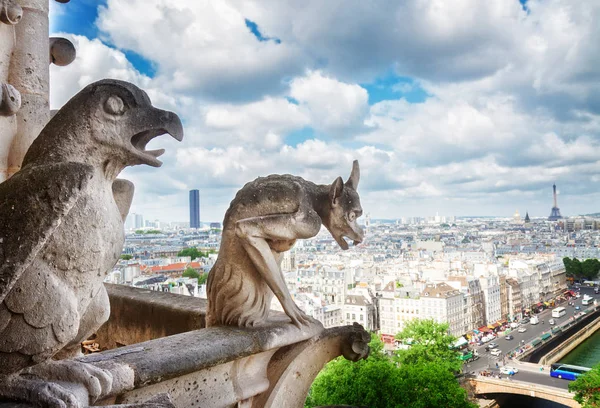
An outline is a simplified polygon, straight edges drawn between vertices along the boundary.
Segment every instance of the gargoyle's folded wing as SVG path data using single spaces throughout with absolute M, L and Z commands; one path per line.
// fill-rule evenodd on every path
M 69 162 L 70 163 L 54 163 L 38 166 L 26 167 L 0 185 L 0 303 L 3 301 L 23 272 L 37 255 L 57 227 L 73 207 L 93 175 L 93 167 L 85 164 Z

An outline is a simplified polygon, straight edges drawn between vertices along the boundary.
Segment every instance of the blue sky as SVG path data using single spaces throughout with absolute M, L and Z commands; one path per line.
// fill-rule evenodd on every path
M 186 127 L 186 139 L 180 144 L 165 139 L 152 142 L 167 149 L 162 169 L 132 168 L 123 174 L 135 182 L 137 187 L 132 211 L 165 221 L 187 220 L 187 189 L 200 188 L 203 221 L 219 221 L 236 190 L 252 178 L 271 173 L 294 173 L 319 183 L 330 183 L 336 176 L 348 174 L 352 160 L 358 158 L 362 166 L 361 195 L 366 211 L 374 218 L 433 215 L 511 215 L 517 209 L 535 216 L 548 216 L 551 205 L 551 185 L 556 182 L 560 191 L 559 202 L 564 215 L 597 212 L 599 173 L 600 92 L 598 80 L 599 41 L 599 6 L 592 1 L 512 1 L 491 4 L 470 0 L 447 3 L 334 1 L 278 2 L 267 6 L 262 2 L 131 0 L 81 1 L 51 5 L 51 32 L 69 37 L 79 51 L 76 61 L 68 67 L 51 67 L 51 103 L 56 109 L 86 84 L 108 76 L 128 80 L 147 90 L 156 105 L 178 112 Z

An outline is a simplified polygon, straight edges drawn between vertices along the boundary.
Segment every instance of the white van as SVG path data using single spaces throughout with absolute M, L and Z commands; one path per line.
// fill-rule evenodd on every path
M 532 316 L 530 320 L 530 324 L 534 325 L 539 323 L 539 320 L 537 316 Z

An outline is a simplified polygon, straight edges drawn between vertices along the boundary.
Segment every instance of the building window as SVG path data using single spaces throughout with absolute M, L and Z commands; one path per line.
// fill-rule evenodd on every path
M 352 316 L 352 320 L 355 320 L 356 318 L 355 314 L 353 312 Z

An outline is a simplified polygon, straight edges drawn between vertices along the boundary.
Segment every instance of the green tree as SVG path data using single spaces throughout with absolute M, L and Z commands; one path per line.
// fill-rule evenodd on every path
M 571 264 L 572 271 L 573 275 L 576 279 L 580 279 L 582 276 L 582 265 L 581 261 L 576 258 L 573 258 Z
M 569 391 L 575 394 L 574 400 L 581 404 L 582 408 L 596 408 L 600 407 L 600 363 L 591 370 L 585 374 L 580 376 L 574 381 L 570 383 L 568 387 Z
M 414 365 L 408 364 L 402 365 L 399 371 L 402 388 L 403 398 L 406 402 L 402 406 L 418 408 L 440 407 L 467 408 L 475 408 L 476 405 L 468 401 L 466 389 L 461 388 L 455 376 L 442 365 L 437 362 L 428 362 Z
M 177 255 L 181 257 L 186 256 L 190 256 L 192 260 L 199 258 L 206 257 L 208 257 L 208 254 L 198 250 L 196 247 L 189 247 L 191 248 L 186 248 L 180 251 L 179 251 Z
M 186 268 L 182 275 L 184 277 L 200 279 L 200 274 L 193 268 L 189 267 L 187 268 Z
M 581 263 L 581 274 L 584 279 L 592 280 L 596 278 L 600 269 L 600 261 L 597 259 L 587 259 Z
M 400 388 L 399 371 L 395 363 L 383 353 L 383 344 L 376 335 L 372 334 L 370 345 L 371 351 L 367 359 L 356 362 L 351 362 L 340 356 L 326 365 L 316 378 L 309 392 L 305 405 L 307 407 L 342 404 L 355 405 L 365 405 L 371 408 L 384 408 L 404 405 L 404 399 Z
M 122 254 L 120 257 L 121 259 L 126 260 L 130 260 L 134 257 L 132 255 L 126 254 Z
M 565 267 L 566 275 L 570 277 L 573 277 L 572 264 L 572 260 L 568 257 L 564 257 L 563 259 L 563 263 Z
M 445 367 L 448 372 L 460 372 L 462 364 L 459 358 L 459 353 L 452 348 L 456 341 L 456 338 L 448 333 L 449 325 L 446 323 L 438 323 L 431 319 L 415 319 L 408 322 L 403 330 L 395 336 L 396 339 L 411 344 L 410 348 L 406 350 L 398 350 L 396 353 L 397 359 L 400 364 L 435 363 Z
M 441 328 L 431 325 L 432 321 L 426 321 L 422 326 L 414 325 L 412 331 L 402 331 L 412 335 L 411 339 L 428 343 L 433 348 L 427 354 L 415 359 L 415 363 L 400 364 L 393 358 L 384 353 L 383 344 L 374 333 L 370 341 L 371 353 L 367 359 L 354 363 L 339 357 L 328 364 L 317 377 L 310 390 L 305 405 L 307 407 L 344 404 L 376 408 L 409 407 L 422 408 L 429 407 L 472 408 L 476 406 L 467 400 L 467 392 L 461 388 L 450 368 L 460 366 L 456 353 L 448 349 L 447 334 L 440 333 Z M 452 355 L 452 364 L 445 364 L 441 359 Z M 442 352 L 443 347 L 431 342 L 441 340 L 446 347 Z M 421 334 L 426 328 L 430 331 L 431 335 Z M 406 356 L 415 357 L 414 353 Z
M 198 279 L 198 284 L 201 285 L 206 283 L 208 277 L 208 273 L 202 273 Z

